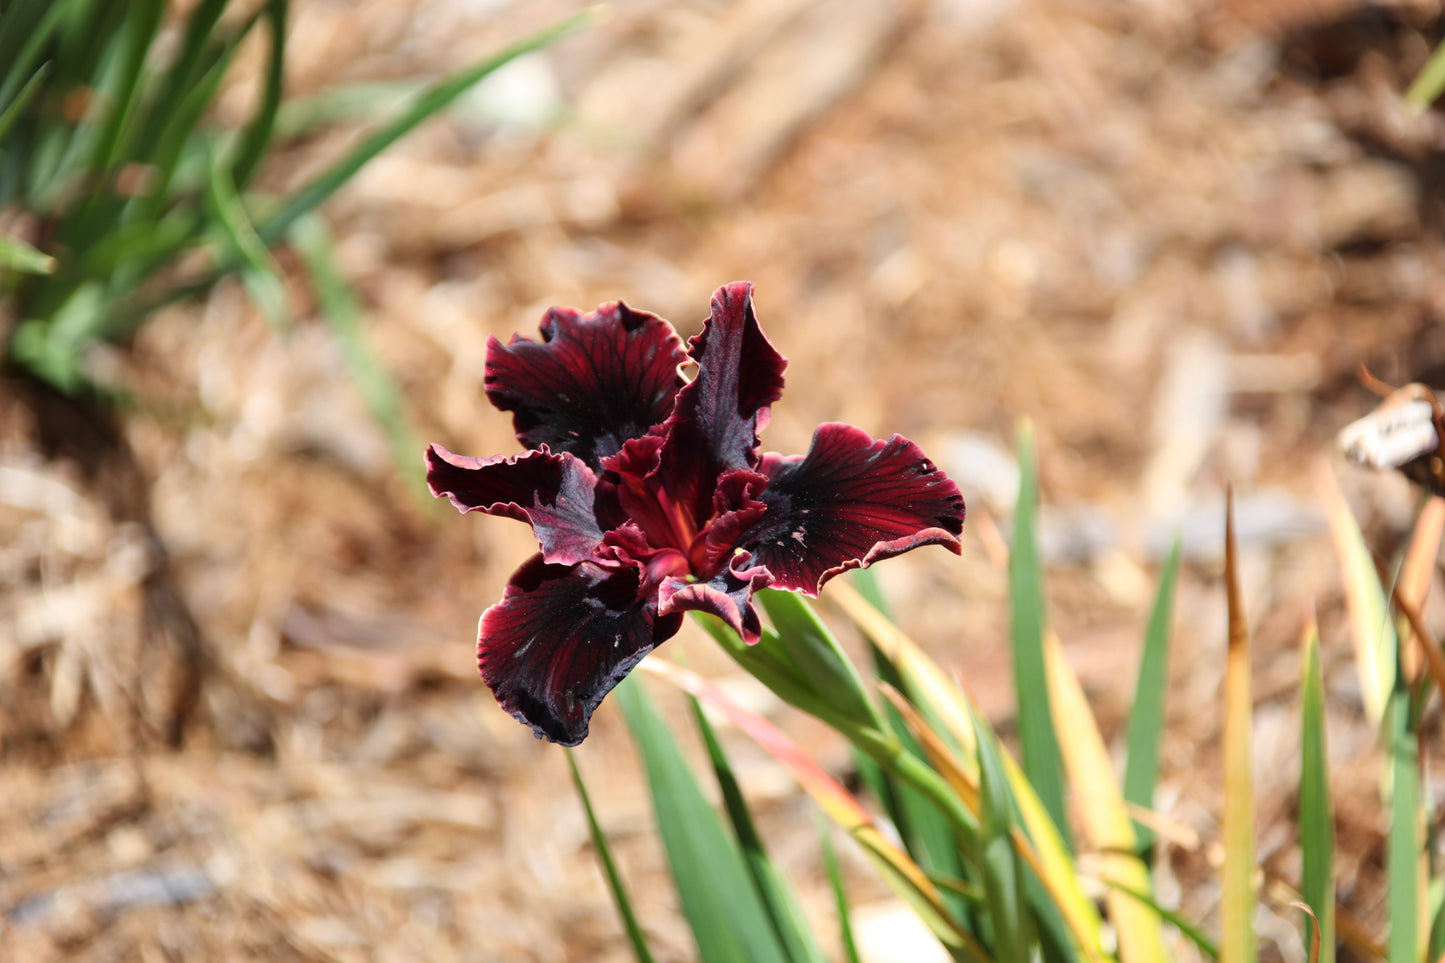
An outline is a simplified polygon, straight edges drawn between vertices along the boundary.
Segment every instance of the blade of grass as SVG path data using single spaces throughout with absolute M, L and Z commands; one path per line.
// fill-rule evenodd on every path
M 177 210 L 158 220 L 117 225 L 106 237 L 99 239 L 76 260 L 72 272 L 74 276 L 91 279 L 108 278 L 124 270 L 147 275 L 157 266 L 165 263 L 179 254 L 200 246 L 204 242 L 199 233 L 203 227 L 203 219 L 197 211 Z
M 39 92 L 50 69 L 49 63 L 40 65 L 28 79 L 24 81 L 18 92 L 13 98 L 0 101 L 4 106 L 0 110 L 0 148 L 4 145 L 9 131 L 19 120 L 33 97 Z
M 368 345 L 362 323 L 362 313 L 353 291 L 335 263 L 329 231 L 319 216 L 310 216 L 296 222 L 289 237 L 312 279 L 323 318 L 336 336 L 353 382 L 386 436 L 394 466 L 419 505 L 432 506 L 421 461 L 414 454 L 423 447 L 405 412 L 403 393 Z
M 1320 949 L 1315 963 L 1334 963 L 1335 953 L 1334 915 L 1335 889 L 1333 874 L 1334 824 L 1329 782 L 1324 707 L 1324 691 L 1317 626 L 1312 618 L 1304 635 L 1304 676 L 1302 688 L 1302 743 L 1298 814 L 1301 854 L 1301 891 L 1310 921 L 1310 930 Z
M 906 685 L 906 694 L 915 703 L 926 703 L 930 713 L 959 748 L 965 771 L 977 780 L 972 706 L 960 687 L 946 677 L 937 664 L 911 639 L 846 583 L 835 582 L 830 585 L 830 597 L 876 647 L 894 663 Z M 1023 825 L 1038 854 L 1037 873 L 1067 925 L 1080 952 L 1089 960 L 1101 960 L 1100 940 L 1101 922 L 1092 901 L 1082 890 L 1072 854 L 1020 766 L 1006 753 L 1004 763 L 1014 798 L 1021 811 Z M 1041 920 L 1046 919 L 1048 912 L 1034 905 Z
M 16 237 L 0 235 L 0 277 L 6 271 L 34 274 L 49 274 L 55 270 L 55 259 L 47 255 Z
M 976 815 L 980 812 L 980 775 L 976 763 L 971 767 L 967 766 L 931 723 L 895 688 L 885 683 L 879 685 L 881 692 L 909 729 L 931 765 L 947 782 L 966 807 Z
M 108 104 L 106 118 L 89 161 L 90 171 L 108 182 L 124 161 L 128 135 L 133 134 L 132 118 L 141 99 L 146 79 L 146 58 L 160 29 L 165 7 L 163 0 L 132 0 L 125 5 L 126 17 L 122 24 L 115 68 L 98 86 L 96 94 Z M 76 216 L 67 221 L 65 236 L 69 244 L 79 247 L 90 237 L 101 236 L 104 232 L 96 228 L 115 205 L 114 195 L 107 189 L 93 191 Z
M 1037 695 L 1048 691 L 1043 646 L 1045 610 L 1042 570 L 1035 535 L 1035 513 L 1038 499 L 1034 434 L 1031 424 L 1025 420 L 1019 424 L 1017 441 L 1020 483 L 1015 512 L 1009 574 L 1010 578 L 1011 648 L 1013 656 L 1018 732 L 1024 771 L 1069 850 L 1074 849 L 1065 806 L 1062 766 L 1049 699 Z
M 1321 959 L 1322 945 L 1319 922 L 1311 908 L 1305 903 L 1295 902 L 1290 904 L 1301 910 L 1310 920 L 1311 924 L 1309 928 L 1310 938 L 1307 959 L 1307 963 L 1320 963 Z
M 4 16 L 0 18 L 0 64 L 5 65 L 0 72 L 0 109 L 12 105 L 18 89 L 26 77 L 33 77 L 36 58 L 69 7 L 66 3 L 55 0 L 19 0 L 6 6 Z
M 903 840 L 906 849 L 934 881 L 961 878 L 966 872 L 959 840 L 948 819 L 928 799 L 911 786 L 889 774 L 868 757 L 855 751 L 861 777 L 872 789 Z M 927 708 L 917 708 L 906 700 L 900 690 L 908 687 L 897 667 L 877 646 L 870 645 L 876 687 L 885 698 L 884 716 L 908 753 L 926 757 L 976 817 L 976 779 L 973 790 L 974 802 L 962 797 L 971 785 L 953 744 L 936 718 L 923 719 Z M 845 578 L 881 614 L 889 619 L 884 596 L 872 569 L 856 569 Z M 940 883 L 940 889 L 951 910 L 966 927 L 977 930 L 976 909 L 978 903 L 961 897 L 958 891 Z M 953 769 L 946 772 L 939 767 L 952 764 Z M 935 744 L 925 748 L 923 741 L 930 740 Z
M 874 788 L 910 854 L 933 879 L 964 876 L 965 870 L 959 836 L 945 815 L 923 794 L 876 765 L 871 759 L 855 750 L 854 755 L 877 770 Z M 933 725 L 892 686 L 903 683 L 894 666 L 875 649 L 875 663 L 878 667 L 877 687 L 885 697 L 887 722 L 907 753 L 928 759 L 931 766 L 943 777 L 970 812 L 977 815 L 976 784 L 973 788 L 973 801 L 966 797 L 968 782 L 963 774 L 962 763 Z M 973 906 L 945 888 L 944 899 L 964 926 L 976 929 Z M 869 772 L 860 765 L 860 774 Z M 923 746 L 930 739 L 933 745 Z
M 242 280 L 249 295 L 274 328 L 282 328 L 288 325 L 291 319 L 282 272 L 264 243 L 257 234 L 218 157 L 213 153 L 207 183 L 207 205 L 224 250 L 235 255 L 239 260 Z
M 260 103 L 255 114 L 236 145 L 236 155 L 230 166 L 230 177 L 239 190 L 245 190 L 249 185 L 274 133 L 283 91 L 288 8 L 287 0 L 268 0 L 260 14 L 268 21 L 270 44 Z M 287 225 L 281 225 L 275 232 L 267 237 L 268 242 L 273 241 L 285 233 Z
M 886 840 L 869 814 L 845 788 L 777 728 L 757 714 L 745 710 L 700 676 L 669 663 L 653 659 L 641 664 L 650 674 L 657 674 L 720 712 L 793 775 L 829 818 L 850 834 L 861 846 L 885 880 L 957 959 L 987 961 L 991 959 L 975 938 L 951 917 L 936 886 L 908 855 Z
M 1223 832 L 1225 849 L 1222 906 L 1222 934 L 1220 960 L 1224 963 L 1255 963 L 1257 957 L 1255 924 L 1256 895 L 1254 883 L 1255 859 L 1253 790 L 1251 749 L 1252 731 L 1252 703 L 1249 628 L 1244 610 L 1235 532 L 1232 488 L 1227 495 L 1225 546 L 1225 576 L 1228 610 L 1228 643 L 1225 679 L 1224 757 L 1224 805 Z
M 986 898 L 981 889 L 976 885 L 961 879 L 950 877 L 931 877 L 936 886 L 941 890 L 954 893 L 971 903 L 982 905 Z
M 1079 886 L 1077 873 L 1061 844 L 1044 814 L 1035 797 L 1020 798 L 1020 787 L 1027 787 L 1020 770 L 1006 751 L 999 754 L 1022 825 L 1016 823 L 1010 828 L 1012 846 L 1034 876 L 1025 880 L 1025 891 L 1045 937 L 1065 932 L 1080 955 L 1097 963 L 1103 959 L 1099 945 L 1100 925 L 1091 903 Z M 884 684 L 880 691 L 906 721 L 931 763 L 968 808 L 977 815 L 980 809 L 978 776 L 971 774 L 955 751 L 934 728 L 898 691 Z M 1038 832 L 1038 827 L 1047 827 L 1043 848 L 1036 847 L 1028 832 Z M 1042 888 L 1042 893 L 1035 891 L 1035 883 Z
M 980 772 L 979 794 L 980 814 L 980 857 L 983 887 L 989 912 L 987 916 L 992 928 L 994 950 L 999 963 L 1027 963 L 1030 957 L 1032 923 L 1023 891 L 1023 867 L 1012 841 L 1012 807 L 998 750 L 988 732 L 980 727 L 975 718 L 975 730 Z
M 257 235 L 267 246 L 285 236 L 295 221 L 313 211 L 360 170 L 369 161 L 491 73 L 520 56 L 538 50 L 595 17 L 598 8 L 590 8 L 531 35 L 475 65 L 443 79 L 422 91 L 402 113 L 362 140 L 356 147 L 282 204 L 278 210 L 257 227 Z M 122 312 L 117 312 L 109 333 L 117 337 L 132 329 L 140 320 L 164 305 L 203 293 L 242 264 L 239 258 L 224 259 L 197 281 L 174 287 L 154 299 L 132 305 Z M 236 162 L 234 182 L 243 186 L 249 179 L 244 163 Z M 267 9 L 284 8 L 285 4 L 273 0 Z M 259 139 L 261 126 L 259 118 L 256 125 Z M 271 129 L 269 124 L 264 127 L 267 138 Z
M 200 76 L 206 72 L 204 60 L 213 47 L 209 41 L 228 0 L 201 0 L 187 17 L 184 33 L 173 60 L 154 85 L 156 96 L 148 103 L 140 122 L 141 128 L 134 160 L 144 162 L 154 157 L 164 138 L 166 130 L 174 125 L 182 114 L 182 105 L 190 96 Z
M 1200 952 L 1212 959 L 1219 959 L 1219 949 L 1216 943 L 1200 928 L 1178 913 L 1161 905 L 1152 893 L 1132 889 L 1116 879 L 1105 878 L 1100 881 L 1107 887 L 1141 903 L 1157 916 L 1168 923 L 1193 943 Z
M 768 857 L 763 841 L 754 824 L 731 765 L 713 728 L 707 720 L 699 701 L 694 697 L 692 701 L 694 717 L 714 771 L 728 816 L 756 891 L 772 925 L 774 934 L 785 950 L 789 960 L 823 963 L 823 954 L 813 939 L 800 905 L 777 865 Z
M 1105 744 L 1077 678 L 1066 659 L 1056 635 L 1050 630 L 1044 639 L 1049 698 L 1054 707 L 1060 747 L 1086 840 L 1098 854 L 1102 875 L 1136 892 L 1152 893 L 1149 868 L 1138 855 L 1138 841 Z M 1116 933 L 1120 963 L 1163 963 L 1165 956 L 1160 920 L 1145 903 L 1111 889 L 1104 897 Z
M 86 358 L 86 349 L 91 343 L 87 334 L 103 315 L 106 302 L 101 285 L 93 283 L 77 288 L 55 313 L 48 323 L 36 318 L 23 319 L 16 327 L 11 337 L 10 352 L 13 358 L 67 394 L 80 389 L 84 382 L 83 371 Z
M 209 138 L 200 136 L 198 129 L 204 115 L 213 105 L 242 40 L 256 20 L 252 19 L 224 41 L 212 42 L 204 33 L 197 39 L 187 39 L 198 47 L 184 64 L 175 65 L 186 70 L 184 84 L 161 104 L 150 108 L 156 131 L 143 139 L 136 163 L 144 163 L 148 172 L 148 182 L 145 193 L 128 204 L 121 218 L 123 222 L 152 224 L 162 217 L 168 205 L 174 203 L 172 185 L 188 150 L 204 144 L 206 150 L 214 150 Z
M 644 762 L 658 827 L 681 902 L 703 963 L 732 963 L 741 959 L 764 963 L 785 963 L 787 957 L 777 941 L 750 880 L 735 843 L 705 797 L 668 728 L 635 677 L 626 680 L 614 690 L 613 698 L 621 710 Z
M 876 646 L 870 645 L 876 686 L 885 699 L 884 712 L 890 726 L 909 753 L 926 757 L 976 817 L 978 808 L 976 779 L 967 774 L 977 770 L 970 758 L 967 768 L 957 753 L 961 751 L 939 719 L 931 715 L 926 702 L 916 705 L 907 701 L 902 692 L 909 687 L 893 661 Z M 918 791 L 888 774 L 861 753 L 855 752 L 860 774 L 877 795 L 911 855 L 934 880 L 962 877 L 966 871 L 959 841 L 947 818 Z M 858 569 L 848 574 L 849 583 L 880 613 L 891 620 L 882 591 L 872 569 Z M 975 918 L 977 902 L 961 898 L 955 890 L 942 886 L 943 896 L 959 919 L 971 929 L 978 929 Z
M 632 901 L 611 854 L 610 847 L 598 821 L 592 802 L 576 762 L 575 754 L 570 750 L 565 753 L 575 788 L 583 805 L 592 840 L 635 957 L 638 963 L 654 963 L 643 932 L 635 913 Z
M 1391 963 L 1420 963 L 1421 889 L 1419 882 L 1419 858 L 1424 851 L 1423 814 L 1421 808 L 1418 748 L 1418 720 L 1414 715 L 1409 689 L 1398 672 L 1385 719 L 1386 747 L 1391 775 L 1390 813 L 1391 819 L 1386 852 L 1388 923 L 1387 960 Z
M 344 123 L 368 123 L 397 110 L 416 97 L 426 85 L 422 81 L 410 79 L 364 81 L 328 88 L 311 95 L 290 98 L 281 104 L 275 123 L 275 136 L 282 139 L 296 138 L 328 126 Z
M 822 842 L 825 868 L 834 897 L 839 923 L 839 939 L 844 963 L 862 963 L 859 957 L 851 920 L 851 911 L 843 881 L 841 870 L 831 838 L 825 827 L 822 833 Z
M 1181 551 L 1181 540 L 1176 536 L 1160 574 L 1159 584 L 1147 626 L 1126 738 L 1127 753 L 1123 787 L 1123 800 L 1147 809 L 1153 809 L 1153 798 L 1158 779 L 1160 747 L 1165 719 L 1165 694 L 1167 687 L 1173 604 Z M 1154 837 L 1151 829 L 1135 820 L 1134 829 L 1140 852 L 1148 865 Z
M 1335 928 L 1340 944 L 1360 959 L 1386 960 L 1387 947 L 1373 935 L 1372 927 L 1360 918 L 1355 916 L 1343 905 L 1336 903 L 1334 908 Z M 1265 869 L 1263 874 L 1270 899 L 1279 904 L 1295 904 L 1302 901 L 1302 896 L 1290 883 Z
M 924 704 L 964 752 L 966 760 L 972 758 L 974 748 L 970 709 L 963 693 L 921 648 L 879 610 L 862 597 L 849 583 L 840 580 L 829 584 L 829 597 L 870 641 L 897 669 L 904 683 L 903 689 L 913 701 Z
M 1439 961 L 1445 953 L 1445 882 L 1437 878 L 1430 882 L 1429 891 L 1429 898 L 1432 905 L 1433 923 L 1431 924 L 1427 954 L 1427 959 Z

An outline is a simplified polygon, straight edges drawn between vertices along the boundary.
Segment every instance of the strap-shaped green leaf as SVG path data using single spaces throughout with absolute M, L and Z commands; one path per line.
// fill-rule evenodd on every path
M 779 867 L 769 858 L 763 841 L 755 826 L 730 761 L 697 699 L 692 697 L 694 719 L 703 738 L 731 825 L 756 891 L 772 925 L 774 933 L 793 963 L 823 963 L 823 955 L 812 934 L 797 898 Z
M 592 841 L 629 940 L 638 963 L 654 963 L 641 926 L 637 918 L 632 900 L 611 853 L 609 844 L 596 816 L 592 802 L 577 764 L 574 752 L 569 749 L 566 753 L 572 778 L 585 812 Z
M 1020 480 L 1009 563 L 1011 634 L 1019 736 L 1024 771 L 1070 852 L 1074 849 L 1065 807 L 1061 757 L 1053 723 L 1043 649 L 1045 610 L 1042 565 L 1036 541 L 1035 518 L 1038 497 L 1034 432 L 1029 422 L 1019 424 L 1017 439 Z
M 1160 749 L 1165 719 L 1165 698 L 1168 682 L 1168 663 L 1174 595 L 1181 552 L 1180 540 L 1176 537 L 1160 574 L 1159 584 L 1147 626 L 1127 732 L 1127 756 L 1122 795 L 1127 802 L 1150 810 L 1154 805 L 1154 792 L 1158 782 Z M 1154 831 L 1136 820 L 1134 828 L 1140 852 L 1145 855 L 1152 847 Z
M 1325 719 L 1325 697 L 1317 628 L 1311 620 L 1304 642 L 1304 676 L 1302 686 L 1302 716 L 1301 767 L 1298 807 L 1299 838 L 1302 858 L 1301 875 L 1301 895 L 1311 912 L 1305 916 L 1309 927 L 1319 929 L 1320 957 L 1317 963 L 1335 963 L 1335 887 L 1333 874 L 1334 822 L 1329 780 Z
M 706 799 L 662 717 L 656 711 L 636 677 L 625 679 L 611 695 L 621 710 L 644 762 L 659 830 L 674 881 L 703 963 L 732 963 L 744 960 L 760 963 L 785 963 L 788 959 L 757 896 L 737 846 Z
M 1032 938 L 1032 921 L 1024 891 L 1024 869 L 1011 838 L 1014 811 L 1002 762 L 992 732 L 974 720 L 980 772 L 980 857 L 982 877 L 995 958 L 1001 963 L 1029 963 Z

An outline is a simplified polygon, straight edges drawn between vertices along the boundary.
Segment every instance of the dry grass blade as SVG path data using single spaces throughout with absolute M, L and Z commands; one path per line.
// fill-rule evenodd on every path
M 1427 499 L 1418 516 L 1392 594 L 1397 603 L 1403 601 L 1418 612 L 1424 607 L 1445 527 L 1445 498 L 1432 496 Z M 1401 646 L 1400 655 L 1402 666 L 1407 678 L 1413 682 L 1418 676 L 1420 669 L 1420 654 L 1407 643 Z M 1440 657 L 1439 649 L 1423 644 L 1425 638 L 1412 620 L 1411 626 L 1417 639 L 1421 642 L 1427 660 L 1433 655 Z M 1440 677 L 1432 667 L 1431 674 L 1439 683 Z
M 1369 721 L 1376 727 L 1382 724 L 1385 704 L 1391 689 L 1395 657 L 1395 641 L 1374 564 L 1349 505 L 1328 467 L 1322 465 L 1316 472 L 1317 485 L 1340 565 L 1361 687 L 1361 695 Z
M 970 759 L 976 749 L 966 700 L 961 691 L 920 647 L 850 585 L 840 579 L 829 584 L 829 597 L 847 616 L 898 668 L 911 688 L 923 698 Z M 977 780 L 976 765 L 971 777 Z
M 1101 876 L 1134 892 L 1152 894 L 1153 890 L 1148 869 L 1137 853 L 1137 838 L 1105 744 L 1076 675 L 1067 662 L 1057 635 L 1050 630 L 1045 633 L 1044 654 L 1051 703 L 1054 707 L 1056 730 L 1076 808 L 1082 820 L 1085 837 L 1098 854 Z M 1147 903 L 1111 886 L 1105 896 L 1110 918 L 1117 929 L 1120 963 L 1154 963 L 1165 959 L 1159 916 Z
M 1424 655 L 1427 670 L 1445 698 L 1445 655 L 1425 624 L 1418 608 L 1405 597 L 1402 587 L 1397 583 L 1392 594 L 1395 605 L 1406 618 L 1419 649 Z
M 1311 930 L 1312 937 L 1308 956 L 1307 963 L 1320 963 L 1321 941 L 1319 921 L 1314 912 L 1307 904 L 1299 901 L 1292 901 L 1290 905 L 1301 910 L 1312 918 L 1314 925 Z
M 900 714 L 923 749 L 930 763 L 944 778 L 970 811 L 977 817 L 980 807 L 980 794 L 979 778 L 976 768 L 970 770 L 941 736 L 906 698 L 892 686 L 882 682 L 879 687 L 881 693 Z
M 1249 630 L 1244 609 L 1234 519 L 1234 503 L 1232 488 L 1227 499 L 1225 561 L 1229 632 L 1225 682 L 1224 764 L 1225 794 L 1223 827 L 1225 848 L 1223 889 L 1221 963 L 1253 963 L 1257 957 L 1257 940 L 1254 923 L 1256 900 L 1254 885 L 1255 861 L 1253 783 L 1251 750 L 1252 728 L 1252 704 Z

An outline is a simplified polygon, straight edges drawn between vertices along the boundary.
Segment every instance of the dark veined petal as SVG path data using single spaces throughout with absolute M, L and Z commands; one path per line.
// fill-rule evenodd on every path
M 538 736 L 569 747 L 579 744 L 588 734 L 590 716 L 606 694 L 651 650 L 677 632 L 682 615 L 658 616 L 656 596 L 637 598 L 642 568 L 638 564 L 585 562 L 572 566 L 549 565 L 537 554 L 514 574 L 501 602 L 484 612 L 479 629 L 478 662 L 481 675 L 505 710 L 532 728 Z
M 446 496 L 460 512 L 478 511 L 528 522 L 533 528 L 547 562 L 569 565 L 589 558 L 600 544 L 604 533 L 594 514 L 594 489 L 597 481 L 590 469 L 570 453 L 554 454 L 543 449 L 514 456 L 483 459 L 457 455 L 434 443 L 426 452 L 428 486 L 436 497 Z
M 698 375 L 679 392 L 671 417 L 664 423 L 666 442 L 661 452 L 660 479 L 680 505 L 693 512 L 698 525 L 710 515 L 712 494 L 719 475 L 728 469 L 753 468 L 756 462 L 757 433 L 767 424 L 769 406 L 781 396 L 787 359 L 777 352 L 760 328 L 754 309 L 751 283 L 736 282 L 720 288 L 712 297 L 710 317 L 701 334 L 690 341 L 688 353 L 698 365 Z
M 917 445 L 897 434 L 887 441 L 875 440 L 859 428 L 841 423 L 828 423 L 817 428 L 808 454 L 802 458 L 765 457 L 758 469 L 771 478 L 760 498 L 768 506 L 765 516 L 739 539 L 739 546 L 752 552 L 754 564 L 766 566 L 772 574 L 774 587 L 793 589 L 813 596 L 829 578 L 850 568 L 863 567 L 923 545 L 940 544 L 957 554 L 965 511 L 959 488 L 925 456 Z
M 542 342 L 514 336 L 509 344 L 489 338 L 485 377 L 485 392 L 496 408 L 512 412 L 517 439 L 531 449 L 547 444 L 554 451 L 572 452 L 595 470 L 601 459 L 618 451 L 627 439 L 641 436 L 668 415 L 683 381 L 677 370 L 686 359 L 681 340 L 668 322 L 650 313 L 634 311 L 621 301 L 603 305 L 587 316 L 569 308 L 550 308 L 540 326 Z
M 659 590 L 659 612 L 666 615 L 693 610 L 711 613 L 724 621 L 750 645 L 756 643 L 761 635 L 761 619 L 751 603 L 753 593 L 774 583 L 770 571 L 760 566 L 747 568 L 751 563 L 747 552 L 740 552 L 731 563 L 707 582 L 690 582 L 676 577 L 665 579 Z

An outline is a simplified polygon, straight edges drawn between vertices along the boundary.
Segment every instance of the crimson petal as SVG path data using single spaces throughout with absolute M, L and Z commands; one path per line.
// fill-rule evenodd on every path
M 434 443 L 427 448 L 427 482 L 434 496 L 446 496 L 460 512 L 477 511 L 524 521 L 532 526 L 548 563 L 571 564 L 589 558 L 601 542 L 604 534 L 594 514 L 594 489 L 597 482 L 590 469 L 570 453 L 553 454 L 544 449 L 513 456 L 483 459 L 457 455 Z
M 699 576 L 715 571 L 726 562 L 730 562 L 740 536 L 767 514 L 767 505 L 758 499 L 758 495 L 768 483 L 767 476 L 744 469 L 733 469 L 722 474 L 713 497 L 714 516 L 698 536 L 701 541 L 700 547 L 696 539 L 690 552 L 692 565 Z
M 957 486 L 927 458 L 917 445 L 897 434 L 887 441 L 875 440 L 859 428 L 841 423 L 826 423 L 817 429 L 806 458 L 768 455 L 758 468 L 771 479 L 759 498 L 769 507 L 765 516 L 738 540 L 739 547 L 753 552 L 753 562 L 771 570 L 774 586 L 814 595 L 828 579 L 848 569 L 862 567 L 923 545 L 939 544 L 958 554 L 965 507 Z
M 752 468 L 756 462 L 757 434 L 767 423 L 770 405 L 781 396 L 787 359 L 777 352 L 759 326 L 752 302 L 752 284 L 736 281 L 717 289 L 711 300 L 711 315 L 702 332 L 690 341 L 688 353 L 698 365 L 697 377 L 679 392 L 673 412 L 664 426 L 667 440 L 661 455 L 660 477 L 678 503 L 689 507 L 699 523 L 708 516 L 715 481 L 727 469 Z
M 590 716 L 607 693 L 652 649 L 675 634 L 682 622 L 680 613 L 658 617 L 656 596 L 637 601 L 642 568 L 638 564 L 585 562 L 574 566 L 550 565 L 539 554 L 523 565 L 508 584 L 502 601 L 484 612 L 479 629 L 478 666 L 503 709 L 530 726 L 538 736 L 569 747 L 581 743 L 588 733 Z
M 512 412 L 517 439 L 531 449 L 547 444 L 552 450 L 571 452 L 595 470 L 601 459 L 618 451 L 626 440 L 643 435 L 667 416 L 683 380 L 677 370 L 686 359 L 681 340 L 668 322 L 653 314 L 635 311 L 621 301 L 602 305 L 586 316 L 571 308 L 550 308 L 541 323 L 542 343 L 515 336 L 508 345 L 493 337 L 489 339 L 484 383 L 487 396 L 498 409 Z
M 707 612 L 717 616 L 730 626 L 750 646 L 761 638 L 761 620 L 751 601 L 754 592 L 774 584 L 771 574 L 765 567 L 744 568 L 750 564 L 748 553 L 742 552 L 734 558 L 733 563 L 706 582 L 690 582 L 676 577 L 665 579 L 659 590 L 659 612 L 665 616 L 692 610 Z

